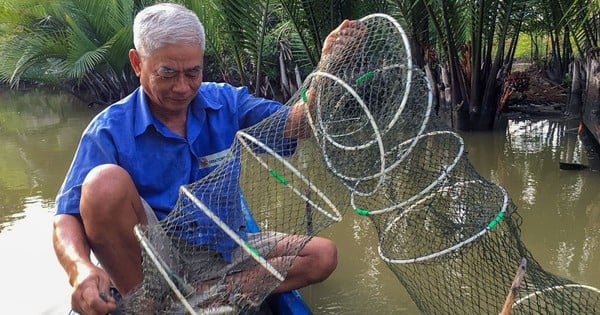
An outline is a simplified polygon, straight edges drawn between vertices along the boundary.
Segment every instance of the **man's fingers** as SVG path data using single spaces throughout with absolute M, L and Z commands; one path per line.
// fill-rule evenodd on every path
M 336 43 L 341 35 L 341 31 L 349 25 L 351 21 L 349 20 L 344 20 L 343 22 L 326 37 L 322 51 L 322 56 L 327 55 L 330 53 L 332 48 Z
M 110 295 L 109 286 L 110 282 L 102 285 L 89 285 L 92 283 L 86 283 L 88 284 L 75 291 L 72 297 L 72 304 L 73 310 L 81 314 L 106 314 L 115 310 L 117 306 L 114 298 Z
M 351 25 L 351 20 L 346 19 L 333 31 L 332 32 L 332 33 L 336 33 L 338 32 L 349 25 L 350 23 Z
M 111 295 L 110 292 L 110 288 L 111 284 L 110 279 L 102 277 L 101 278 L 100 276 L 98 285 L 99 297 L 105 302 L 109 302 L 109 300 L 114 300 Z
M 333 62 L 337 64 L 342 63 L 351 55 L 357 52 L 367 32 L 367 26 L 362 21 L 356 20 L 344 20 L 336 29 L 329 34 L 324 43 L 321 54 L 324 62 L 329 63 Z
M 89 314 L 107 314 L 116 309 L 116 303 L 114 299 L 108 292 L 104 292 L 100 291 L 101 292 L 89 292 L 89 294 L 85 295 L 84 299 L 88 307 Z
M 106 302 L 110 301 L 108 300 L 108 296 L 107 293 L 106 293 L 103 291 L 102 290 L 99 294 L 100 298 L 105 302 Z

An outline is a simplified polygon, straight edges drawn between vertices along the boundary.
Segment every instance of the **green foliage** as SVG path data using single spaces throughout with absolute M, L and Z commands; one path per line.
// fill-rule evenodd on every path
M 248 85 L 257 94 L 262 94 L 270 87 L 282 86 L 293 94 L 296 73 L 305 76 L 317 66 L 324 38 L 344 19 L 355 19 L 377 12 L 388 13 L 402 21 L 411 39 L 415 59 L 434 52 L 441 65 L 448 65 L 454 89 L 460 90 L 458 102 L 478 104 L 482 99 L 471 94 L 472 90 L 486 92 L 485 82 L 496 78 L 489 67 L 494 62 L 501 64 L 511 58 L 510 42 L 518 32 L 520 41 L 513 52 L 517 58 L 535 58 L 544 55 L 545 44 L 541 40 L 546 32 L 557 32 L 567 26 L 571 26 L 572 42 L 581 51 L 598 44 L 600 2 L 596 0 L 560 0 L 557 7 L 554 2 L 542 0 L 493 0 L 473 1 L 451 0 L 380 0 L 372 1 L 350 0 L 179 0 L 175 0 L 196 12 L 206 29 L 205 79 Z M 82 93 L 90 93 L 96 101 L 111 102 L 125 95 L 138 84 L 129 64 L 127 53 L 132 46 L 132 24 L 135 13 L 143 7 L 159 1 L 149 0 L 47 0 L 42 2 L 31 0 L 0 0 L 0 55 L 4 56 L 0 68 L 0 82 L 17 87 L 20 81 L 75 87 Z M 477 87 L 470 87 L 469 70 L 475 76 Z M 421 59 L 417 64 L 425 65 Z
M 0 65 L 0 81 L 17 87 L 20 80 L 34 79 L 43 82 L 52 82 L 54 77 L 64 74 L 63 65 L 60 61 L 66 57 L 66 36 L 62 28 L 60 20 L 49 18 L 47 13 L 55 7 L 53 2 L 43 6 L 34 1 L 25 0 L 20 2 L 14 1 L 5 1 L 0 12 L 0 18 L 6 31 L 0 39 L 0 53 L 3 57 L 3 61 Z
M 600 0 L 572 0 L 566 8 L 564 15 L 562 16 L 561 25 L 570 29 L 572 33 L 572 41 L 575 47 L 579 48 L 579 53 L 582 55 L 591 48 L 600 46 Z
M 531 38 L 528 34 L 524 34 L 522 32 L 519 36 L 519 41 L 517 45 L 517 47 L 515 51 L 515 59 L 524 60 L 531 60 L 532 55 L 531 51 L 532 43 Z
M 107 1 L 83 0 L 50 0 L 40 4 L 36 1 L 24 0 L 19 2 L 5 1 L 2 5 L 2 21 L 8 30 L 0 40 L 0 53 L 6 57 L 4 63 L 0 65 L 0 80 L 15 87 L 23 80 L 53 85 L 72 85 L 92 94 L 91 101 L 111 102 L 125 95 L 137 84 L 137 79 L 132 76 L 126 53 L 132 46 L 132 22 L 135 9 L 133 2 L 113 0 Z
M 265 38 L 269 28 L 272 28 L 271 21 L 271 3 L 269 0 L 255 1 L 232 0 L 219 0 L 218 6 L 224 19 L 224 28 L 222 29 L 233 48 L 232 52 L 234 56 L 243 85 L 253 85 L 256 92 L 260 89 L 261 81 L 261 69 L 263 65 L 263 55 Z M 246 74 L 247 69 L 257 69 L 254 71 L 250 70 L 252 74 Z
M 49 0 L 42 3 L 31 0 L 12 1 L 0 0 L 0 52 L 4 57 L 4 63 L 0 65 L 0 80 L 17 88 L 22 80 L 51 85 L 75 86 L 81 93 L 91 93 L 93 100 L 109 103 L 123 96 L 138 84 L 128 63 L 127 52 L 132 46 L 132 23 L 135 12 L 145 6 L 159 1 L 79 0 Z M 209 0 L 203 1 L 181 0 L 176 1 L 195 11 L 205 27 L 207 37 L 206 54 L 208 78 L 248 85 L 259 94 L 269 85 L 281 85 L 276 81 L 284 72 L 293 77 L 297 67 L 304 76 L 317 65 L 325 36 L 345 18 L 357 18 L 370 13 L 386 11 L 388 1 L 382 0 L 367 2 L 363 1 L 271 0 L 250 1 L 240 0 Z
M 514 59 L 522 61 L 528 61 L 535 62 L 536 60 L 535 52 L 536 46 L 538 51 L 538 57 L 546 55 L 546 46 L 543 38 L 541 37 L 531 38 L 533 37 L 529 34 L 521 32 L 519 36 L 519 40 L 516 49 Z

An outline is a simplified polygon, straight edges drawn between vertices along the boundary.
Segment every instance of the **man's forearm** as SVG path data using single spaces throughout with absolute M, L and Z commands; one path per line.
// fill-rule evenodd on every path
M 297 102 L 293 104 L 287 119 L 284 133 L 284 137 L 292 139 L 304 139 L 309 137 L 311 132 L 307 116 L 310 112 L 312 116 L 314 110 L 316 94 L 316 89 L 310 85 L 306 92 L 306 100 L 305 102 L 304 97 L 300 98 Z
M 56 215 L 54 220 L 53 239 L 54 250 L 59 261 L 68 275 L 70 284 L 73 285 L 78 274 L 78 269 L 81 264 L 89 265 L 93 264 L 90 258 L 90 248 L 85 236 L 83 226 L 76 216 L 67 214 Z

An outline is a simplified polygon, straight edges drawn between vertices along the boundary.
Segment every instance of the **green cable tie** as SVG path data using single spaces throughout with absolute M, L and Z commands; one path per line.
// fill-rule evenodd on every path
M 257 256 L 261 256 L 259 251 L 248 243 L 249 242 L 245 242 L 245 246 L 253 253 Z
M 271 169 L 270 172 L 275 178 L 283 184 L 286 185 L 288 184 L 287 180 L 281 175 L 277 173 L 274 169 Z
M 356 82 L 357 84 L 361 84 L 368 79 L 374 76 L 375 73 L 373 71 L 369 71 L 357 79 Z
M 362 216 L 369 216 L 370 214 L 371 213 L 367 210 L 362 209 L 358 208 L 357 209 L 356 207 L 355 212 L 358 214 Z
M 498 224 L 500 223 L 500 222 L 503 218 L 505 214 L 505 212 L 500 212 L 488 225 L 488 229 L 492 229 L 493 228 Z
M 302 99 L 304 103 L 307 103 L 307 91 L 306 87 L 302 87 L 301 89 L 301 93 Z

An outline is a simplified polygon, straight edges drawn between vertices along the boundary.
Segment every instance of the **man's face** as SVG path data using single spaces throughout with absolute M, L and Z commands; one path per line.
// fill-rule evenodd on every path
M 134 50 L 130 51 L 130 60 L 136 74 L 140 79 L 140 83 L 149 98 L 151 110 L 156 114 L 180 113 L 185 110 L 194 97 L 202 81 L 203 55 L 203 51 L 199 45 L 174 45 L 170 44 L 158 49 L 150 55 L 144 56 L 140 56 L 138 52 Z

